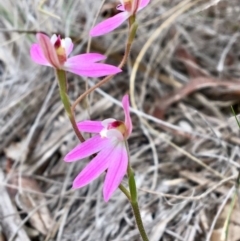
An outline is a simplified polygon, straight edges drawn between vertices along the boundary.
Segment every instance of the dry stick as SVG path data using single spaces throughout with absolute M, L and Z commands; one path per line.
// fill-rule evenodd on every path
M 38 9 L 40 12 L 49 16 L 57 19 L 60 20 L 60 17 L 56 15 L 55 14 L 50 12 L 43 9 L 43 5 L 45 4 L 47 0 L 42 0 L 38 5 Z
M 188 0 L 184 0 L 185 4 L 183 6 L 183 2 L 181 2 L 175 7 L 179 6 L 178 7 L 175 13 L 174 13 L 159 26 L 150 37 L 144 45 L 139 53 L 133 66 L 130 78 L 130 93 L 131 103 L 133 107 L 133 108 L 137 110 L 137 107 L 135 99 L 135 91 L 134 86 L 135 88 L 135 82 L 137 71 L 139 67 L 141 61 L 147 51 L 155 39 L 161 34 L 163 30 L 170 26 L 180 15 L 188 10 L 196 4 L 203 0 L 196 0 L 192 2 Z
M 1 197 L 0 208 L 0 215 L 1 225 L 3 229 L 4 234 L 8 240 L 13 236 L 15 237 L 14 241 L 22 241 L 22 240 L 26 241 L 30 241 L 30 240 L 27 234 L 24 229 L 20 226 L 18 225 L 22 222 L 18 214 L 16 209 L 13 204 L 7 191 L 5 187 L 4 186 L 0 186 Z M 2 170 L 0 170 L 0 182 L 3 183 L 5 179 L 4 174 Z M 11 214 L 15 214 L 14 216 Z
M 213 186 L 208 189 L 203 193 L 199 195 L 195 196 L 188 196 L 190 197 L 179 195 L 174 195 L 166 193 L 153 191 L 152 190 L 148 190 L 143 188 L 140 188 L 138 189 L 144 192 L 160 196 L 164 197 L 177 199 L 180 200 L 197 201 L 201 200 L 201 199 L 205 198 L 210 194 L 226 183 L 227 183 L 236 179 L 236 175 L 232 175 L 232 176 L 226 178 L 220 181 L 220 182 Z
M 160 137 L 165 142 L 172 147 L 177 150 L 181 153 L 189 158 L 204 168 L 218 177 L 222 179 L 225 179 L 225 176 L 216 171 L 212 168 L 204 163 L 200 160 L 188 152 L 186 151 L 182 148 L 178 146 L 166 138 L 164 138 L 164 139 Z M 159 132 L 151 127 L 147 121 L 140 117 L 139 117 L 141 122 L 146 126 L 147 126 L 150 132 L 151 133 L 157 136 L 159 136 Z
M 93 21 L 92 27 L 90 28 L 94 27 L 95 24 L 99 15 L 104 4 L 106 0 L 102 0 L 101 4 L 100 5 L 99 9 Z M 89 53 L 90 51 L 92 39 L 92 38 L 89 34 L 90 38 L 89 36 L 87 46 L 87 51 L 85 52 Z M 89 100 L 88 96 L 86 99 L 86 102 L 89 118 L 90 116 Z M 86 81 L 85 86 L 85 90 L 86 92 L 89 88 L 88 81 Z
M 92 24 L 91 28 L 95 26 L 94 25 L 96 24 L 96 21 L 97 19 L 100 14 L 102 8 L 106 0 L 102 0 L 101 4 L 100 5 L 99 10 L 97 12 Z M 87 48 L 87 53 L 91 52 L 90 51 L 90 50 L 92 39 L 91 35 L 88 39 Z
M 206 241 L 210 241 L 215 225 L 220 215 L 223 210 L 229 199 L 232 195 L 234 191 L 235 187 L 233 186 L 228 193 L 220 206 L 217 213 L 214 218 L 212 222 L 211 226 L 206 238 Z

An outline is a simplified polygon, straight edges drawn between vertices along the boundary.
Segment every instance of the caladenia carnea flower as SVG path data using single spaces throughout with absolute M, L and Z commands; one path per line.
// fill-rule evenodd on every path
M 106 64 L 96 62 L 106 59 L 106 57 L 100 54 L 96 53 L 90 53 L 82 54 L 71 57 L 69 55 L 73 49 L 73 44 L 70 38 L 61 39 L 60 37 L 54 34 L 50 39 L 47 35 L 40 33 L 36 35 L 38 43 L 33 44 L 30 50 L 30 54 L 33 61 L 41 65 L 50 66 L 58 70 L 63 70 L 68 71 L 74 73 L 78 75 L 89 77 L 98 77 L 115 74 L 121 72 L 120 68 Z
M 126 20 L 132 16 L 135 16 L 136 13 L 145 7 L 149 4 L 150 0 L 120 0 L 121 4 L 116 8 L 122 13 L 119 13 L 112 17 L 98 24 L 93 28 L 91 29 L 90 34 L 92 36 L 99 36 L 110 32 L 118 27 Z
M 128 155 L 125 143 L 132 131 L 132 123 L 129 111 L 129 98 L 127 94 L 122 98 L 122 103 L 125 115 L 125 120 L 124 122 L 113 119 L 108 119 L 101 121 L 93 121 L 89 120 L 78 123 L 78 128 L 83 132 L 94 133 L 95 135 L 91 138 L 80 144 L 67 154 L 64 159 L 67 162 L 74 162 L 97 153 L 98 153 L 84 169 L 80 173 L 73 182 L 73 188 L 80 188 L 88 184 L 95 179 L 100 176 L 101 173 L 107 171 L 104 183 L 103 192 L 104 200 L 107 202 L 110 198 L 115 190 L 117 189 L 126 173 L 128 164 Z

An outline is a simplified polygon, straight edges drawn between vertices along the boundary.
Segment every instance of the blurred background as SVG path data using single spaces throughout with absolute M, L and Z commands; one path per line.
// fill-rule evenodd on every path
M 238 127 L 231 111 L 231 104 L 237 115 L 240 111 L 239 105 L 240 93 L 240 54 L 239 50 L 240 0 L 151 0 L 150 5 L 140 12 L 137 17 L 139 28 L 128 60 L 123 72 L 89 96 L 88 101 L 81 102 L 76 108 L 76 120 L 80 121 L 85 119 L 100 120 L 108 118 L 123 119 L 124 115 L 119 102 L 124 94 L 129 93 L 136 101 L 131 105 L 139 111 L 131 114 L 134 126 L 132 135 L 129 140 L 132 166 L 135 170 L 141 213 L 150 241 L 240 241 L 240 229 L 238 193 L 239 147 L 240 140 Z M 109 203 L 105 203 L 102 196 L 103 175 L 91 184 L 78 190 L 71 189 L 73 179 L 89 161 L 88 159 L 73 163 L 64 163 L 63 156 L 78 143 L 59 98 L 58 88 L 53 69 L 35 64 L 30 59 L 29 50 L 32 43 L 36 42 L 36 32 L 41 31 L 49 35 L 59 34 L 63 37 L 71 37 L 75 45 L 73 54 L 85 53 L 87 50 L 104 54 L 108 57 L 105 63 L 118 65 L 123 57 L 127 33 L 127 23 L 113 32 L 101 37 L 89 39 L 89 31 L 94 24 L 117 14 L 116 7 L 119 1 L 83 0 L 47 0 L 43 1 L 27 0 L 0 0 L 0 241 L 51 241 L 101 241 L 140 241 L 131 208 L 123 194 L 118 189 Z M 90 87 L 100 79 L 88 79 L 68 73 L 68 88 L 70 97 L 73 102 L 86 88 L 87 83 Z M 122 184 L 127 185 L 125 178 Z

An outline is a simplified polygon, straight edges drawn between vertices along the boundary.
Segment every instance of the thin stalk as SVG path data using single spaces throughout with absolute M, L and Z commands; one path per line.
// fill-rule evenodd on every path
M 145 231 L 141 217 L 141 215 L 139 209 L 138 202 L 134 203 L 131 203 L 131 204 L 135 218 L 138 228 L 139 231 L 143 241 L 149 241 L 148 237 Z
M 136 181 L 135 183 L 134 173 L 131 167 L 130 162 L 130 157 L 128 144 L 127 142 L 125 143 L 128 155 L 128 160 L 129 162 L 127 171 L 129 183 L 129 187 L 131 196 L 131 201 L 130 201 L 133 211 L 138 229 L 143 241 L 149 241 L 149 240 L 144 227 L 143 224 L 139 208 L 137 194 Z
M 131 200 L 131 196 L 128 190 L 121 184 L 120 183 L 119 188 L 125 195 L 128 199 L 130 202 Z
M 128 20 L 129 24 L 129 28 L 131 28 L 131 26 L 135 23 L 136 17 L 136 15 L 134 14 L 131 16 L 130 16 Z
M 231 110 L 234 116 L 240 130 L 240 124 L 236 114 L 232 105 L 231 106 Z
M 128 58 L 131 48 L 131 46 L 135 36 L 137 28 L 137 24 L 133 25 L 132 25 L 129 33 L 128 40 L 125 47 L 125 52 L 122 60 L 118 66 L 121 69 L 125 64 Z M 76 107 L 78 103 L 79 103 L 89 94 L 93 91 L 98 88 L 112 79 L 115 75 L 111 75 L 106 77 L 94 86 L 89 89 L 86 91 L 76 99 L 71 108 L 72 113 L 74 113 Z
M 58 81 L 60 94 L 61 100 L 63 104 L 65 111 L 66 111 L 73 128 L 73 129 L 76 134 L 78 138 L 81 142 L 84 142 L 85 140 L 82 135 L 77 126 L 73 112 L 71 110 L 71 106 L 69 98 L 67 93 L 67 89 L 66 72 L 63 70 L 58 70 L 57 68 L 56 73 L 57 79 Z
M 224 241 L 227 241 L 228 239 L 229 230 L 229 226 L 231 219 L 230 221 L 234 208 L 234 207 L 236 203 L 237 198 L 237 194 L 238 190 L 236 189 L 234 193 L 233 197 L 231 201 L 230 207 L 228 212 L 227 217 L 224 224 L 222 238 L 223 236 Z

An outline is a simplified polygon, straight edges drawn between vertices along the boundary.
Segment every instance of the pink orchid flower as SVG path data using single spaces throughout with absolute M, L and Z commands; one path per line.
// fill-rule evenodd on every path
M 103 193 L 104 199 L 107 202 L 110 198 L 115 190 L 117 189 L 126 173 L 128 164 L 128 156 L 125 144 L 126 139 L 129 137 L 132 131 L 132 124 L 129 109 L 129 99 L 127 94 L 122 98 L 122 103 L 125 114 L 125 122 L 120 121 L 113 119 L 106 119 L 102 121 L 93 121 L 89 120 L 78 123 L 78 128 L 84 132 L 95 133 L 96 135 L 77 146 L 66 155 L 64 159 L 67 162 L 73 162 L 92 155 L 98 153 L 92 160 L 80 173 L 73 182 L 73 188 L 80 188 L 88 184 L 99 176 L 103 172 L 107 171 L 104 183 Z
M 122 12 L 102 22 L 97 25 L 90 31 L 90 35 L 94 37 L 95 36 L 99 36 L 110 32 L 118 27 L 126 20 L 131 16 L 135 15 L 136 13 L 137 12 L 144 8 L 149 4 L 150 0 L 120 0 L 121 4 L 117 7 L 118 10 Z
M 61 39 L 60 36 L 53 35 L 50 39 L 47 35 L 40 33 L 36 35 L 38 42 L 31 46 L 30 53 L 32 60 L 38 64 L 43 65 L 54 67 L 56 69 L 60 69 L 74 73 L 80 75 L 90 77 L 97 77 L 115 74 L 121 72 L 122 70 L 114 66 L 109 65 L 101 63 L 94 63 L 105 59 L 106 57 L 100 54 L 96 53 L 90 53 L 77 55 L 73 57 L 68 57 L 73 49 L 73 44 L 70 38 Z

